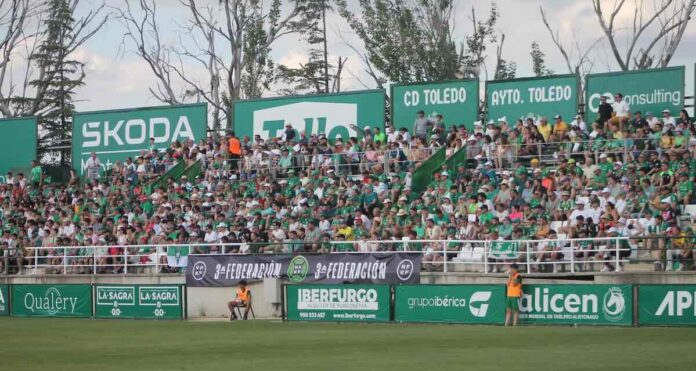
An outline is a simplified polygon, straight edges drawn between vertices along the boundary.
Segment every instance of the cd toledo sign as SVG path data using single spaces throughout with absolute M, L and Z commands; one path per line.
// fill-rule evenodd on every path
M 331 141 L 341 137 L 344 141 L 351 137 L 361 137 L 365 126 L 376 127 L 383 130 L 384 124 L 384 91 L 380 90 L 333 94 L 326 94 L 238 101 L 234 103 L 234 129 L 238 137 L 247 136 L 251 138 L 258 136 L 262 139 L 281 137 L 287 125 L 291 125 L 293 129 L 299 132 L 304 132 L 307 136 L 323 134 Z
M 207 109 L 205 104 L 153 107 L 136 109 L 75 113 L 73 128 L 73 166 L 80 176 L 86 172 L 86 163 L 92 153 L 96 153 L 101 163 L 103 172 L 110 169 L 116 161 L 124 161 L 129 157 L 135 158 L 145 151 L 164 151 L 170 146 L 172 142 L 192 140 L 197 142 L 206 137 L 207 119 Z

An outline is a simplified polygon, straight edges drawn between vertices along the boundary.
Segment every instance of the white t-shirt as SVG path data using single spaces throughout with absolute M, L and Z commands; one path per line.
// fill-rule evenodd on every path
M 625 101 L 623 100 L 619 102 L 614 102 L 612 105 L 613 110 L 616 114 L 616 116 L 623 117 L 629 117 L 630 115 L 630 105 Z

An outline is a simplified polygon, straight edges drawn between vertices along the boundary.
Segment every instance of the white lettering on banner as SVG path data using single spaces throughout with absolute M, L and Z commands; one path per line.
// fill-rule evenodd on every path
M 487 311 L 489 307 L 488 301 L 489 301 L 493 293 L 489 291 L 480 291 L 475 293 L 470 297 L 469 304 L 469 308 L 472 315 L 476 317 L 486 317 Z M 477 306 L 478 303 L 482 303 L 481 305 Z
M 568 85 L 564 86 L 536 87 L 528 88 L 530 103 L 544 103 L 564 101 L 570 100 L 572 95 L 572 90 L 571 86 Z
M 225 265 L 217 264 L 214 275 L 214 279 L 218 280 L 222 277 L 227 280 L 255 279 L 272 278 L 280 278 L 282 263 L 270 262 L 268 263 L 229 263 Z
M 0 304 L 4 305 L 6 301 L 4 297 L 3 291 L 4 290 L 0 289 Z
M 74 313 L 78 297 L 63 297 L 58 289 L 51 287 L 45 293 L 43 297 L 37 297 L 32 292 L 25 294 L 24 299 L 24 307 L 33 313 L 36 311 L 45 311 L 49 314 L 55 314 L 61 311 L 68 311 L 69 307 L 69 313 Z
M 452 88 L 430 89 L 423 89 L 424 96 L 425 98 L 424 103 L 426 106 L 433 105 L 454 104 L 461 103 L 465 103 L 467 98 L 466 90 L 463 86 L 459 88 Z
M 187 116 L 182 115 L 178 118 L 175 129 L 171 131 L 171 124 L 168 118 L 164 117 L 155 117 L 150 119 L 149 123 L 142 119 L 120 120 L 115 123 L 107 121 L 86 122 L 82 124 L 82 135 L 85 139 L 82 144 L 82 148 L 90 148 L 116 145 L 121 147 L 125 143 L 132 145 L 143 145 L 147 143 L 150 137 L 154 138 L 156 143 L 168 143 L 178 139 L 186 140 L 189 139 L 195 139 L 189 120 Z
M 680 291 L 668 291 L 659 306 L 655 314 L 657 316 L 662 316 L 666 314 L 668 316 L 683 316 L 686 310 L 693 309 L 693 315 L 696 316 L 696 291 L 692 292 L 679 290 Z
M 520 104 L 525 102 L 521 100 L 519 89 L 502 89 L 494 91 L 491 96 L 491 101 L 490 105 L 493 106 L 515 104 Z
M 378 295 L 377 290 L 373 289 L 318 289 L 307 289 L 300 288 L 298 291 L 298 298 L 297 309 L 302 310 L 379 310 Z
M 387 262 L 340 262 L 336 263 L 332 262 L 325 264 L 320 262 L 316 264 L 315 275 L 315 279 L 319 280 L 323 278 L 327 279 L 343 281 L 344 280 L 354 280 L 358 279 L 369 280 L 386 280 Z
M 596 294 L 585 294 L 581 296 L 574 294 L 555 294 L 550 296 L 548 287 L 543 289 L 535 288 L 532 294 L 524 294 L 521 299 L 520 304 L 520 312 L 546 312 L 561 313 L 565 312 L 572 313 L 598 313 L 598 304 L 599 300 Z
M 642 93 L 630 94 L 626 94 L 623 98 L 629 105 L 636 106 L 651 104 L 663 104 L 674 106 L 680 106 L 682 103 L 681 91 L 667 91 L 664 89 L 654 89 L 653 91 Z M 595 93 L 591 95 L 587 103 L 591 112 L 597 112 L 600 103 L 599 100 L 601 96 L 605 96 L 607 99 L 607 103 L 612 104 L 613 102 L 613 95 L 610 91 L 603 93 Z
M 420 100 L 420 96 L 418 92 L 419 91 L 407 91 L 405 92 L 404 93 L 404 105 L 407 107 L 411 107 L 416 106 L 419 104 Z
M 304 130 L 308 136 L 322 132 L 329 138 L 334 138 L 337 134 L 341 134 L 344 140 L 349 136 L 357 135 L 354 130 L 348 131 L 351 125 L 376 125 L 380 123 L 358 123 L 358 104 L 348 103 L 307 102 L 301 102 L 253 111 L 253 135 L 259 135 L 263 139 L 273 138 L 282 136 L 285 124 L 290 124 L 297 130 Z
M 446 295 L 443 297 L 438 296 L 426 297 L 411 297 L 407 299 L 407 304 L 409 309 L 420 308 L 426 308 L 430 307 L 437 308 L 462 308 L 466 307 L 467 299 L 463 297 L 459 297 Z M 486 317 L 489 306 L 489 301 L 492 296 L 492 291 L 478 291 L 473 293 L 469 299 L 469 310 L 472 315 L 476 317 Z

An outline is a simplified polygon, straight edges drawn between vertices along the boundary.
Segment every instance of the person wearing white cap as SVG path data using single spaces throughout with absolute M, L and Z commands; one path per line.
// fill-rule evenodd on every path
M 669 124 L 673 124 L 671 125 L 676 126 L 676 122 L 674 117 L 671 116 L 671 113 L 669 109 L 664 109 L 662 112 L 662 121 L 666 127 Z

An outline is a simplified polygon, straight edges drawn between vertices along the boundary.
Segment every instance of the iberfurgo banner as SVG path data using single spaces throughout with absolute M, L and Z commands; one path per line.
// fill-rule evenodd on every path
M 12 316 L 41 317 L 92 317 L 92 286 L 82 284 L 62 285 L 28 285 L 12 285 Z
M 651 112 L 658 117 L 662 117 L 660 112 L 667 108 L 675 117 L 683 107 L 684 101 L 685 67 L 677 67 L 612 73 L 592 74 L 587 76 L 586 89 L 586 103 L 587 121 L 590 122 L 596 119 L 601 96 L 605 96 L 609 104 L 613 103 L 615 94 L 622 93 L 625 101 L 630 104 L 631 112 L 641 111 L 644 117 L 647 112 Z
M 562 119 L 569 123 L 577 113 L 578 101 L 578 77 L 574 75 L 561 75 L 537 78 L 527 78 L 507 80 L 491 81 L 486 82 L 486 102 L 489 120 L 497 120 L 505 117 L 508 123 L 514 124 L 516 120 L 522 117 L 531 117 L 537 120 L 541 117 L 547 117 L 550 123 L 555 115 L 561 115 Z
M 448 127 L 452 124 L 460 125 L 464 124 L 469 128 L 473 127 L 473 122 L 478 119 L 478 96 L 479 84 L 478 80 L 457 80 L 441 82 L 408 84 L 391 86 L 392 122 L 397 129 L 404 127 L 411 131 L 418 111 L 424 111 L 426 117 L 434 119 L 439 113 Z
M 206 137 L 207 119 L 207 104 L 193 104 L 191 105 L 165 106 L 142 108 L 77 113 L 74 115 L 72 143 L 73 166 L 81 176 L 86 173 L 86 163 L 92 152 L 96 154 L 101 163 L 101 171 L 105 171 L 111 168 L 116 161 L 124 162 L 128 157 L 134 158 L 149 151 L 164 151 L 175 141 L 183 142 L 190 139 L 197 143 Z
M 329 284 L 352 283 L 374 283 L 385 284 L 420 283 L 421 253 L 367 253 L 363 254 L 341 253 L 332 254 L 278 255 L 190 255 L 186 276 L 187 287 L 234 286 L 241 280 L 253 280 L 269 278 L 282 278 L 294 283 L 320 283 Z
M 234 129 L 237 136 L 241 138 L 247 135 L 252 141 L 257 134 L 262 139 L 281 137 L 288 124 L 298 133 L 304 132 L 308 138 L 312 135 L 325 135 L 330 141 L 341 137 L 344 142 L 351 137 L 362 137 L 366 126 L 372 129 L 377 128 L 384 131 L 384 112 L 385 92 L 381 90 L 371 90 L 332 94 L 322 94 L 235 101 L 233 105 L 234 119 Z
M 536 324 L 563 324 L 631 326 L 633 321 L 633 291 L 631 285 L 613 285 L 590 284 L 586 285 L 523 285 L 523 296 L 520 300 L 520 318 L 523 323 Z
M 285 302 L 286 308 L 286 319 L 307 321 L 386 322 L 390 321 L 390 309 L 391 293 L 388 285 L 285 285 L 286 298 Z

